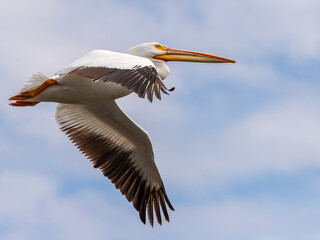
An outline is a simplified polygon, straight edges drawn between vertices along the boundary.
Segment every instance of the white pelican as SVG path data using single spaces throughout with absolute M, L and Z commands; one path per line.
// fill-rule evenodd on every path
M 151 142 L 148 133 L 131 120 L 118 106 L 114 100 L 135 92 L 142 98 L 147 97 L 151 103 L 154 95 L 160 100 L 160 91 L 167 94 L 167 89 L 163 82 L 170 72 L 166 61 L 181 61 L 215 63 L 235 63 L 235 60 L 220 57 L 212 54 L 187 51 L 167 47 L 158 43 L 145 43 L 131 48 L 131 55 L 103 50 L 95 50 L 88 53 L 50 78 L 41 73 L 34 74 L 18 93 L 8 100 L 17 100 L 9 104 L 13 106 L 33 106 L 40 102 L 57 102 L 56 119 L 61 129 L 79 149 L 86 156 L 91 160 L 95 168 L 99 168 L 105 176 L 109 178 L 127 199 L 139 213 L 141 221 L 145 224 L 146 220 L 146 211 L 150 223 L 153 227 L 153 210 L 155 213 L 158 223 L 162 225 L 160 205 L 165 218 L 169 223 L 169 217 L 166 206 L 174 210 L 167 196 L 165 188 L 154 160 L 154 156 Z

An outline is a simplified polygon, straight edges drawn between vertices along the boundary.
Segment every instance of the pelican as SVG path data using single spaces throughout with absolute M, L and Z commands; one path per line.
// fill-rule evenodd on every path
M 58 102 L 57 109 L 55 116 L 60 128 L 76 146 L 93 164 L 94 168 L 99 168 L 104 175 L 115 185 L 139 213 L 141 221 L 145 224 L 147 214 L 150 225 L 154 225 L 154 213 L 158 223 L 162 224 L 161 212 L 167 222 L 169 222 L 167 207 L 174 211 L 173 207 L 168 198 L 162 179 L 155 163 L 152 145 L 148 133 L 139 126 L 120 109 L 115 100 L 134 92 L 141 98 L 147 97 L 151 103 L 154 95 L 161 101 L 161 92 L 167 95 L 169 91 L 163 82 L 170 72 L 167 62 L 172 61 L 215 63 L 235 63 L 235 60 L 225 58 L 212 54 L 189 51 L 172 48 L 155 42 L 141 44 L 131 48 L 130 54 L 119 53 L 105 50 L 93 50 L 50 78 L 41 73 L 35 73 L 16 95 L 10 98 L 10 106 L 33 106 L 40 102 Z

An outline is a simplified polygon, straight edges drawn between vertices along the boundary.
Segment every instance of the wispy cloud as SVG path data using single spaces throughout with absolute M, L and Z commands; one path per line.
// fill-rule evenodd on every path
M 46 1 L 3 1 L 0 11 L 0 24 L 3 34 L 0 49 L 4 57 L 0 61 L 0 76 L 3 80 L 1 89 L 0 118 L 1 169 L 0 174 L 0 235 L 2 239 L 103 239 L 107 236 L 113 239 L 163 238 L 204 239 L 317 239 L 320 234 L 316 225 L 320 209 L 316 203 L 320 198 L 315 189 L 319 190 L 317 174 L 306 185 L 306 193 L 299 199 L 265 189 L 257 192 L 257 186 L 249 187 L 263 176 L 276 185 L 273 175 L 290 175 L 299 182 L 305 169 L 319 169 L 320 124 L 318 70 L 320 43 L 319 22 L 319 1 L 234 1 L 168 1 L 156 2 L 106 1 L 102 2 Z M 33 108 L 19 109 L 8 108 L 7 98 L 14 94 L 34 71 L 41 71 L 49 75 L 64 67 L 89 50 L 101 48 L 125 52 L 130 46 L 147 41 L 159 41 L 174 47 L 215 53 L 239 61 L 234 65 L 170 64 L 172 71 L 165 84 L 178 87 L 170 96 L 164 96 L 162 101 L 151 104 L 133 95 L 118 101 L 125 111 L 149 132 L 153 141 L 157 163 L 176 211 L 171 214 L 172 221 L 161 228 L 148 228 L 139 222 L 137 213 L 121 194 L 79 153 L 59 130 L 54 119 L 55 104 L 40 104 Z M 247 193 L 233 190 L 241 182 L 248 183 Z M 288 183 L 294 190 L 297 185 Z M 128 231 L 122 231 L 124 225 Z

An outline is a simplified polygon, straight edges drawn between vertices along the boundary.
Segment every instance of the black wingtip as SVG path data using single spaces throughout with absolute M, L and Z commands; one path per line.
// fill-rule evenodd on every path
M 172 205 L 168 198 L 167 194 L 166 193 L 165 189 L 163 189 L 163 195 L 167 204 L 172 211 L 176 211 L 175 210 Z
M 141 212 L 139 213 L 140 219 L 144 225 L 145 223 L 146 225 L 146 218 L 145 214 L 142 213 L 144 212 Z

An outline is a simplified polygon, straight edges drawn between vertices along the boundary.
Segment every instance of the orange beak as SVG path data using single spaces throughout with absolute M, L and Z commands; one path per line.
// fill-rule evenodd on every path
M 216 63 L 236 63 L 236 61 L 232 59 L 229 59 L 225 58 L 212 54 L 208 53 L 204 53 L 189 51 L 172 48 L 167 48 L 165 54 L 162 54 L 154 56 L 153 58 L 165 61 L 176 61 L 195 62 Z

